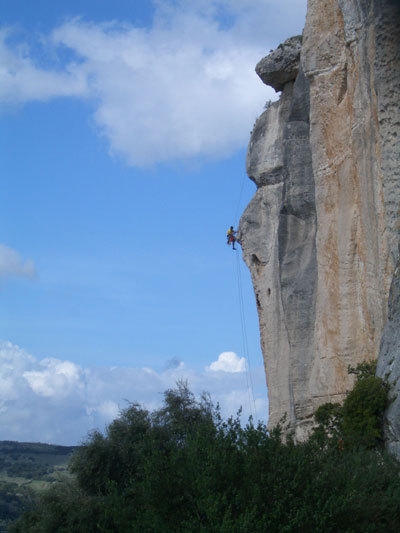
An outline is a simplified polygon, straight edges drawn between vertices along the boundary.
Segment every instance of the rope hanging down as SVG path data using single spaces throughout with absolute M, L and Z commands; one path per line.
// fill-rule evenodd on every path
M 254 396 L 254 390 L 251 372 L 251 364 L 248 347 L 248 343 L 246 325 L 244 307 L 241 272 L 241 259 L 238 253 L 236 254 L 237 266 L 237 278 L 239 301 L 240 316 L 242 339 L 242 349 L 246 364 L 246 380 L 249 405 L 251 413 L 256 421 L 257 419 L 257 414 Z M 239 216 L 239 211 L 241 207 L 241 204 L 244 187 L 246 181 L 246 177 L 244 174 L 236 207 L 235 216 L 234 218 L 235 228 L 238 228 Z M 235 239 L 234 238 L 233 245 L 234 246 Z M 228 245 L 230 242 L 228 238 Z M 232 231 L 233 227 L 231 227 Z
M 246 177 L 244 174 L 243 177 L 240 191 L 236 208 L 234 219 L 234 227 L 236 228 L 238 227 L 239 217 L 239 210 L 241 206 L 242 197 L 243 193 L 244 186 L 246 178 Z
M 249 399 L 249 404 L 251 412 L 254 416 L 255 420 L 258 420 L 256 406 L 254 398 L 254 390 L 252 377 L 251 372 L 251 364 L 248 347 L 248 343 L 246 325 L 244 307 L 244 303 L 242 286 L 241 269 L 240 259 L 239 254 L 236 254 L 237 260 L 237 276 L 239 300 L 240 315 L 242 338 L 242 344 L 243 354 L 245 358 L 246 364 L 246 380 L 247 388 Z

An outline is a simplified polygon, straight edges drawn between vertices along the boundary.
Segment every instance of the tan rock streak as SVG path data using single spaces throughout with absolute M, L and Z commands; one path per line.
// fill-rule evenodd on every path
M 270 404 L 270 425 L 275 425 L 285 414 L 300 439 L 306 434 L 316 407 L 327 401 L 340 401 L 353 384 L 346 367 L 368 359 L 376 359 L 386 318 L 389 288 L 398 252 L 399 233 L 398 212 L 399 182 L 398 163 L 400 131 L 398 98 L 399 76 L 392 72 L 400 72 L 399 50 L 397 9 L 389 0 L 309 0 L 304 36 L 289 39 L 258 64 L 256 69 L 263 81 L 281 92 L 280 100 L 272 104 L 256 122 L 248 149 L 247 172 L 259 189 L 242 216 L 239 232 L 245 260 L 251 272 L 256 297 Z

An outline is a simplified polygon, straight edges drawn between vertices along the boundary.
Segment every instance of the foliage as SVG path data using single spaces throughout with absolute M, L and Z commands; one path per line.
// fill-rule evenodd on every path
M 46 493 L 37 506 L 13 525 L 11 532 L 54 533 L 129 532 L 140 531 L 144 533 L 248 533 L 313 531 L 318 532 L 397 532 L 400 521 L 400 466 L 381 449 L 352 446 L 339 447 L 335 444 L 336 432 L 340 432 L 344 415 L 335 404 L 320 410 L 319 429 L 307 442 L 296 444 L 290 439 L 283 441 L 279 426 L 269 433 L 262 423 L 255 424 L 251 418 L 243 428 L 237 416 L 225 421 L 206 395 L 197 401 L 185 383 L 178 383 L 177 389 L 166 391 L 162 408 L 152 413 L 135 404 L 128 407 L 107 429 L 105 435 L 96 432 L 91 434 L 72 459 L 71 468 L 76 480 L 56 485 Z M 349 413 L 355 410 L 349 404 Z
M 388 403 L 388 388 L 382 379 L 375 375 L 376 367 L 376 362 L 363 362 L 354 368 L 349 366 L 348 373 L 356 375 L 356 382 L 353 389 L 347 395 L 342 405 L 329 403 L 320 406 L 315 413 L 315 420 L 318 425 L 314 437 L 324 440 L 326 436 L 338 444 L 340 440 L 341 446 L 352 447 L 361 447 L 372 448 L 383 445 L 383 415 Z
M 28 508 L 34 504 L 37 492 L 49 486 L 63 475 L 67 475 L 67 464 L 75 447 L 58 446 L 39 443 L 22 443 L 11 441 L 0 441 L 0 533 L 6 532 L 8 523 L 18 517 Z

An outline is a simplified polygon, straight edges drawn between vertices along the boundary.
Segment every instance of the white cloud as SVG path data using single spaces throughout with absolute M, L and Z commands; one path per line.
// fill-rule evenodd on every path
M 56 399 L 57 398 L 67 398 L 71 393 L 83 398 L 82 392 L 84 388 L 83 373 L 82 369 L 77 365 L 69 361 L 62 361 L 52 358 L 48 358 L 41 361 L 38 365 L 44 369 L 26 371 L 21 375 L 25 378 L 33 392 L 40 396 Z
M 9 342 L 0 341 L 0 414 L 2 422 L 0 426 L 0 440 L 38 441 L 65 444 L 77 444 L 94 428 L 103 430 L 129 402 L 138 402 L 151 411 L 161 406 L 164 391 L 173 387 L 179 379 L 187 380 L 191 391 L 198 395 L 205 391 L 210 392 L 214 404 L 219 403 L 223 416 L 234 415 L 242 405 L 244 421 L 252 414 L 256 418 L 267 419 L 267 402 L 263 368 L 253 371 L 254 388 L 250 390 L 248 376 L 242 372 L 200 372 L 186 367 L 183 362 L 159 372 L 149 368 L 83 368 L 73 362 L 51 358 L 38 360 L 19 347 Z M 236 356 L 236 364 L 242 360 Z
M 45 101 L 50 98 L 66 96 L 84 96 L 87 89 L 87 81 L 85 73 L 72 62 L 65 67 L 63 72 L 38 67 L 30 55 L 30 51 L 25 43 L 10 47 L 8 41 L 14 33 L 10 28 L 0 28 L 0 102 L 7 104 L 17 104 L 34 100 Z
M 203 156 L 223 157 L 246 145 L 252 124 L 262 109 L 263 103 L 274 95 L 274 91 L 262 85 L 254 72 L 255 65 L 269 50 L 294 32 L 301 32 L 306 0 L 246 0 L 234 1 L 220 0 L 170 1 L 155 1 L 156 11 L 152 28 L 137 28 L 127 23 L 92 23 L 74 19 L 56 28 L 46 40 L 48 56 L 66 53 L 71 60 L 47 67 L 39 66 L 33 53 L 24 45 L 10 45 L 9 31 L 3 30 L 0 48 L 0 102 L 23 102 L 63 96 L 90 97 L 95 104 L 94 120 L 100 132 L 108 141 L 111 152 L 120 156 L 130 165 L 139 166 Z
M 100 403 L 97 409 L 98 413 L 106 419 L 109 420 L 115 419 L 118 415 L 120 410 L 118 405 L 116 402 L 112 401 L 105 401 L 101 403 Z
M 219 30 L 212 22 L 193 15 L 189 21 L 178 17 L 173 28 L 156 27 L 149 31 L 115 25 L 95 25 L 74 21 L 59 28 L 53 34 L 54 41 L 73 50 L 83 58 L 92 93 L 98 97 L 98 104 L 94 117 L 100 131 L 109 140 L 111 152 L 122 155 L 130 165 L 144 166 L 159 162 L 203 156 L 225 156 L 245 144 L 254 119 L 259 114 L 268 92 L 257 79 L 253 68 L 261 52 L 253 46 L 244 46 L 234 42 L 230 34 Z
M 26 260 L 22 260 L 18 252 L 0 243 L 0 278 L 19 277 L 23 277 L 33 279 L 36 275 L 36 271 L 34 263 L 31 259 Z
M 239 358 L 237 354 L 233 352 L 224 352 L 219 355 L 218 360 L 212 363 L 208 368 L 208 370 L 213 371 L 219 371 L 231 373 L 244 372 L 246 371 L 246 362 L 245 357 Z

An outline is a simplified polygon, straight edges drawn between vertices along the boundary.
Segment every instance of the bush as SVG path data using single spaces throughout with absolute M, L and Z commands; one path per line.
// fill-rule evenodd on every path
M 384 412 L 388 405 L 388 388 L 382 379 L 375 375 L 376 367 L 376 362 L 365 362 L 360 364 L 355 368 L 349 367 L 348 372 L 356 375 L 356 381 L 353 390 L 349 392 L 344 401 L 343 405 L 328 403 L 319 407 L 314 415 L 317 427 L 313 437 L 323 441 L 327 438 L 346 447 L 360 447 L 372 448 L 383 445 L 383 432 Z
M 92 433 L 74 457 L 71 466 L 76 480 L 55 485 L 32 511 L 26 514 L 10 529 L 11 533 L 95 532 L 210 533 L 280 533 L 298 531 L 329 532 L 374 531 L 397 532 L 400 521 L 400 466 L 382 450 L 351 446 L 340 448 L 332 444 L 343 429 L 345 419 L 352 420 L 358 412 L 357 401 L 369 395 L 359 390 L 346 408 L 348 412 L 334 404 L 319 410 L 320 430 L 305 443 L 297 444 L 290 440 L 283 442 L 279 426 L 269 433 L 265 425 L 249 420 L 245 428 L 240 424 L 238 415 L 225 421 L 206 395 L 197 401 L 184 383 L 179 383 L 176 389 L 165 391 L 163 408 L 151 413 L 135 404 L 126 409 L 107 429 L 106 434 Z M 371 424 L 360 429 L 362 435 L 370 434 Z M 351 423 L 352 436 L 356 437 L 358 424 Z

